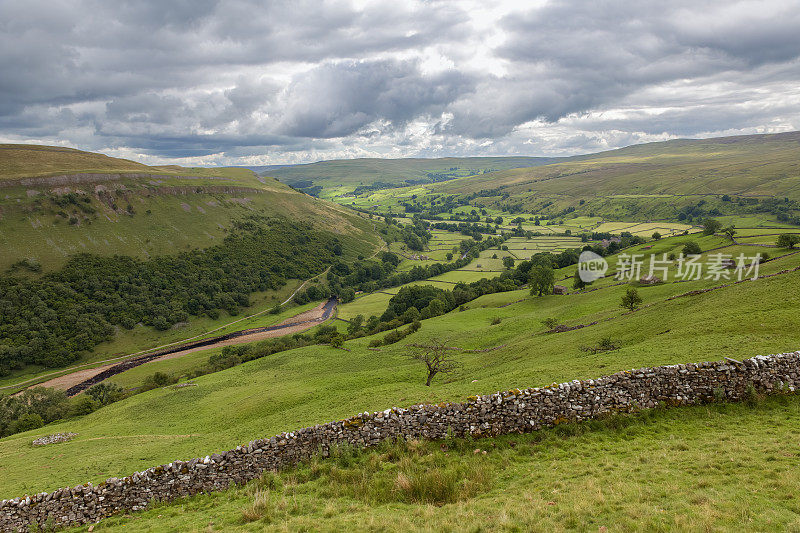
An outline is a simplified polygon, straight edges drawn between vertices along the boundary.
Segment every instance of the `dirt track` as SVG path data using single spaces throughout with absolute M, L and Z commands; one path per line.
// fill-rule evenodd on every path
M 336 301 L 332 299 L 312 309 L 289 318 L 276 325 L 231 333 L 220 337 L 198 341 L 189 345 L 181 346 L 89 369 L 84 369 L 48 380 L 35 386 L 48 387 L 66 391 L 70 397 L 91 386 L 112 376 L 149 362 L 177 358 L 192 352 L 225 346 L 249 343 L 304 331 L 327 320 L 331 315 L 336 306 Z

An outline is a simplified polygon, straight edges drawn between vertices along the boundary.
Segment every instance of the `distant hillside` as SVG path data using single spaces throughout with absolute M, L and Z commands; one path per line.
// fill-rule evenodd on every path
M 683 207 L 690 207 L 705 199 L 705 205 L 724 213 L 759 202 L 800 201 L 800 131 L 767 135 L 754 135 L 696 140 L 679 140 L 639 145 L 601 153 L 570 158 L 557 163 L 528 168 L 513 169 L 472 176 L 428 186 L 431 193 L 459 195 L 478 194 L 477 203 L 492 207 L 501 207 L 557 215 L 571 208 L 581 213 L 602 215 L 610 217 L 669 218 L 677 216 Z M 732 201 L 721 201 L 726 194 Z
M 233 221 L 249 214 L 283 216 L 293 220 L 306 220 L 322 229 L 336 231 L 360 243 L 365 252 L 380 241 L 368 223 L 345 208 L 302 194 L 275 180 L 261 177 L 244 168 L 185 168 L 177 166 L 152 166 L 69 148 L 28 145 L 0 145 L 0 247 L 4 250 L 0 260 L 0 271 L 22 260 L 31 260 L 47 271 L 61 266 L 72 253 L 87 252 L 105 255 L 117 254 L 148 257 L 217 244 L 225 236 Z
M 429 183 L 493 171 L 536 166 L 555 162 L 558 158 L 524 157 L 469 157 L 467 158 L 445 158 L 431 159 L 417 158 L 395 159 L 373 159 L 369 158 L 325 161 L 302 165 L 296 165 L 272 169 L 260 173 L 278 178 L 282 182 L 305 189 L 320 187 L 314 192 L 326 197 L 350 193 L 360 186 L 367 187 L 379 184 L 378 188 L 405 185 L 411 183 Z

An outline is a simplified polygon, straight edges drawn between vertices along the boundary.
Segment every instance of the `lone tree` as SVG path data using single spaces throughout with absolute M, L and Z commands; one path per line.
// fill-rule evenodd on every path
M 502 258 L 502 262 L 504 267 L 508 269 L 513 267 L 515 263 L 515 261 L 513 257 L 507 256 Z
M 531 295 L 536 295 L 541 296 L 545 294 L 551 294 L 555 283 L 555 274 L 552 267 L 544 266 L 536 266 L 531 269 L 529 277 L 530 291 Z
M 783 248 L 792 248 L 800 242 L 800 235 L 794 234 L 781 234 L 777 240 L 777 246 Z
M 452 373 L 460 367 L 459 363 L 451 357 L 452 350 L 446 346 L 443 341 L 436 339 L 430 339 L 423 344 L 406 345 L 411 350 L 407 355 L 409 358 L 423 362 L 426 366 L 427 372 L 426 386 L 430 386 L 433 379 L 438 373 Z
M 660 233 L 656 231 L 652 234 L 652 238 L 655 240 L 660 240 L 662 236 Z
M 636 309 L 640 306 L 643 301 L 636 288 L 628 288 L 625 295 L 621 298 L 621 306 L 628 309 L 632 311 Z
M 737 232 L 734 225 L 731 225 L 723 229 L 723 231 L 732 242 L 734 241 L 734 236 L 735 236 Z
M 712 235 L 719 231 L 722 227 L 722 223 L 717 220 L 712 218 L 708 218 L 703 221 L 704 232 L 702 232 L 706 235 Z

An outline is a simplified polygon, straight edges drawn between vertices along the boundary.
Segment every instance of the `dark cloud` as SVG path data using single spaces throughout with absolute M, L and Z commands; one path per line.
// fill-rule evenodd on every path
M 90 149 L 111 149 L 127 155 L 148 154 L 155 157 L 235 162 L 240 158 L 312 158 L 363 155 L 447 155 L 573 153 L 663 137 L 800 128 L 800 0 L 643 2 L 558 0 L 533 9 L 512 1 L 506 5 L 465 1 L 367 2 L 357 7 L 349 1 L 164 0 L 32 0 L 0 4 L 0 137 L 11 141 L 66 142 Z
M 473 89 L 473 80 L 455 70 L 428 76 L 421 74 L 417 62 L 381 61 L 362 62 L 349 62 L 326 65 L 299 76 L 287 89 L 284 117 L 278 130 L 290 136 L 325 138 L 348 136 L 379 120 L 389 121 L 393 127 L 402 127 L 411 119 L 426 115 L 440 115 L 444 109 L 461 95 Z

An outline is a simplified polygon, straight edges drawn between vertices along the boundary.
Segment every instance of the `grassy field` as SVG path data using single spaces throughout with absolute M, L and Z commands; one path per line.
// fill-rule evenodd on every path
M 800 269 L 800 253 L 774 247 L 778 232 L 800 233 L 769 214 L 739 210 L 738 197 L 800 199 L 796 170 L 800 134 L 656 143 L 556 162 L 506 159 L 325 162 L 270 171 L 288 183 L 307 178 L 338 203 L 403 214 L 402 202 L 478 193 L 452 212 L 503 218 L 502 228 L 513 229 L 511 219 L 522 217 L 522 229 L 544 235 L 508 239 L 507 250 L 487 249 L 469 266 L 409 285 L 430 284 L 445 289 L 502 273 L 502 257 L 525 259 L 536 253 L 583 247 L 577 234 L 594 231 L 665 237 L 623 250 L 641 259 L 641 268 L 631 280 L 644 301 L 634 313 L 619 307 L 629 284 L 610 275 L 581 290 L 572 289 L 575 265 L 556 271 L 556 282 L 567 286 L 570 294 L 532 297 L 526 289 L 483 296 L 445 315 L 423 321 L 420 330 L 396 344 L 368 350 L 371 336 L 347 341 L 342 351 L 322 344 L 287 351 L 193 379 L 191 386 L 162 388 L 135 395 L 86 415 L 0 439 L 0 499 L 124 475 L 156 465 L 230 449 L 249 440 L 370 411 L 425 402 L 462 401 L 470 395 L 596 377 L 627 369 L 797 350 Z M 800 396 L 786 396 L 744 405 L 713 405 L 645 413 L 489 440 L 397 444 L 362 453 L 341 452 L 330 461 L 312 461 L 240 488 L 193 498 L 101 522 L 94 530 L 162 531 L 359 530 L 492 530 L 800 530 L 800 501 L 796 494 Z M 155 167 L 69 150 L 29 150 L 38 172 L 33 174 L 16 147 L 0 147 L 0 222 L 1 270 L 23 257 L 35 257 L 48 272 L 78 251 L 147 257 L 220 242 L 235 219 L 254 212 L 308 220 L 342 235 L 354 254 L 369 256 L 381 245 L 375 219 L 294 191 L 277 181 L 240 169 L 190 169 Z M 682 281 L 677 260 L 667 260 L 662 284 L 639 286 L 653 259 L 679 254 L 690 240 L 703 249 L 701 261 L 767 252 L 771 259 L 759 266 L 762 279 L 735 284 L 731 270 Z M 201 334 L 234 320 L 226 315 L 218 320 L 201 319 L 162 334 L 141 326 L 98 348 L 84 360 L 93 361 Z M 426 388 L 423 366 L 407 357 L 407 345 L 434 338 L 457 348 L 458 372 L 438 377 Z M 217 348 L 137 367 L 108 380 L 133 389 L 156 370 L 187 379 Z M 46 186 L 15 181 L 18 177 L 73 172 L 122 172 L 165 173 L 165 178 Z M 444 261 L 466 235 L 434 230 L 426 252 L 412 252 L 393 242 L 387 249 L 403 255 L 399 270 Z M 738 227 L 736 239 L 696 234 L 700 215 L 689 225 L 676 222 L 679 209 L 695 205 L 722 210 L 721 223 Z M 339 307 L 336 327 L 343 331 L 352 317 L 381 315 L 398 287 L 358 297 Z M 454 180 L 348 195 L 359 184 L 432 178 L 430 173 L 447 174 Z M 241 322 L 220 332 L 271 324 L 316 304 L 310 303 Z M 292 281 L 278 292 L 255 295 L 249 313 L 264 310 L 287 298 L 300 282 Z M 72 442 L 33 448 L 32 439 L 59 432 L 77 433 Z M 610 338 L 620 348 L 598 354 L 586 349 Z M 28 372 L 0 380 L 0 386 L 45 372 L 31 367 Z M 580 329 L 549 334 L 545 319 Z M 609 273 L 620 270 L 620 256 L 612 256 Z
M 684 224 L 662 222 L 640 223 L 608 222 L 600 225 L 594 229 L 594 231 L 607 233 L 618 234 L 625 232 L 644 237 L 649 239 L 653 233 L 657 232 L 664 236 L 676 235 L 681 234 L 685 231 L 692 233 L 699 231 L 699 229 L 690 225 Z
M 130 516 L 106 519 L 94 531 L 177 531 L 334 530 L 369 531 L 384 529 L 388 525 L 406 531 L 598 531 L 666 531 L 775 530 L 794 531 L 800 528 L 800 503 L 795 490 L 800 478 L 796 440 L 800 432 L 800 398 L 792 396 L 766 399 L 754 405 L 722 404 L 646 412 L 639 415 L 563 426 L 531 434 L 476 440 L 451 439 L 444 450 L 438 443 L 416 442 L 381 446 L 373 451 L 354 454 L 342 452 L 330 460 L 315 460 L 226 492 L 193 497 Z
M 720 284 L 710 279 L 640 288 L 645 307 L 634 313 L 624 313 L 618 304 L 626 286 L 614 286 L 612 279 L 597 282 L 595 291 L 563 296 L 530 297 L 525 290 L 485 296 L 467 304 L 467 309 L 424 321 L 420 331 L 398 344 L 382 348 L 379 352 L 366 349 L 369 337 L 346 342 L 347 352 L 320 345 L 284 352 L 194 380 L 196 387 L 155 389 L 104 408 L 92 414 L 0 440 L 1 498 L 88 481 L 98 481 L 176 459 L 185 459 L 233 447 L 252 438 L 346 417 L 357 412 L 418 403 L 462 399 L 469 395 L 599 376 L 624 369 L 653 365 L 719 359 L 724 355 L 739 359 L 758 354 L 798 349 L 800 336 L 795 320 L 800 303 L 800 296 L 795 289 L 800 280 L 800 271 L 667 301 L 670 296 Z M 422 369 L 404 356 L 404 343 L 421 341 L 433 335 L 463 349 L 501 348 L 486 353 L 462 353 L 458 357 L 463 366 L 460 371 L 425 388 Z M 33 437 L 62 431 L 78 432 L 76 439 L 53 448 L 32 448 Z M 541 321 L 552 316 L 567 326 L 599 321 L 598 325 L 558 334 L 545 334 Z M 579 349 L 609 335 L 622 346 L 619 350 L 591 355 Z M 800 265 L 799 253 L 763 264 L 762 275 Z M 674 238 L 657 243 L 653 249 L 666 249 L 677 245 Z M 703 247 L 710 247 L 718 237 L 703 237 Z M 558 276 L 567 276 L 571 271 L 565 268 Z

